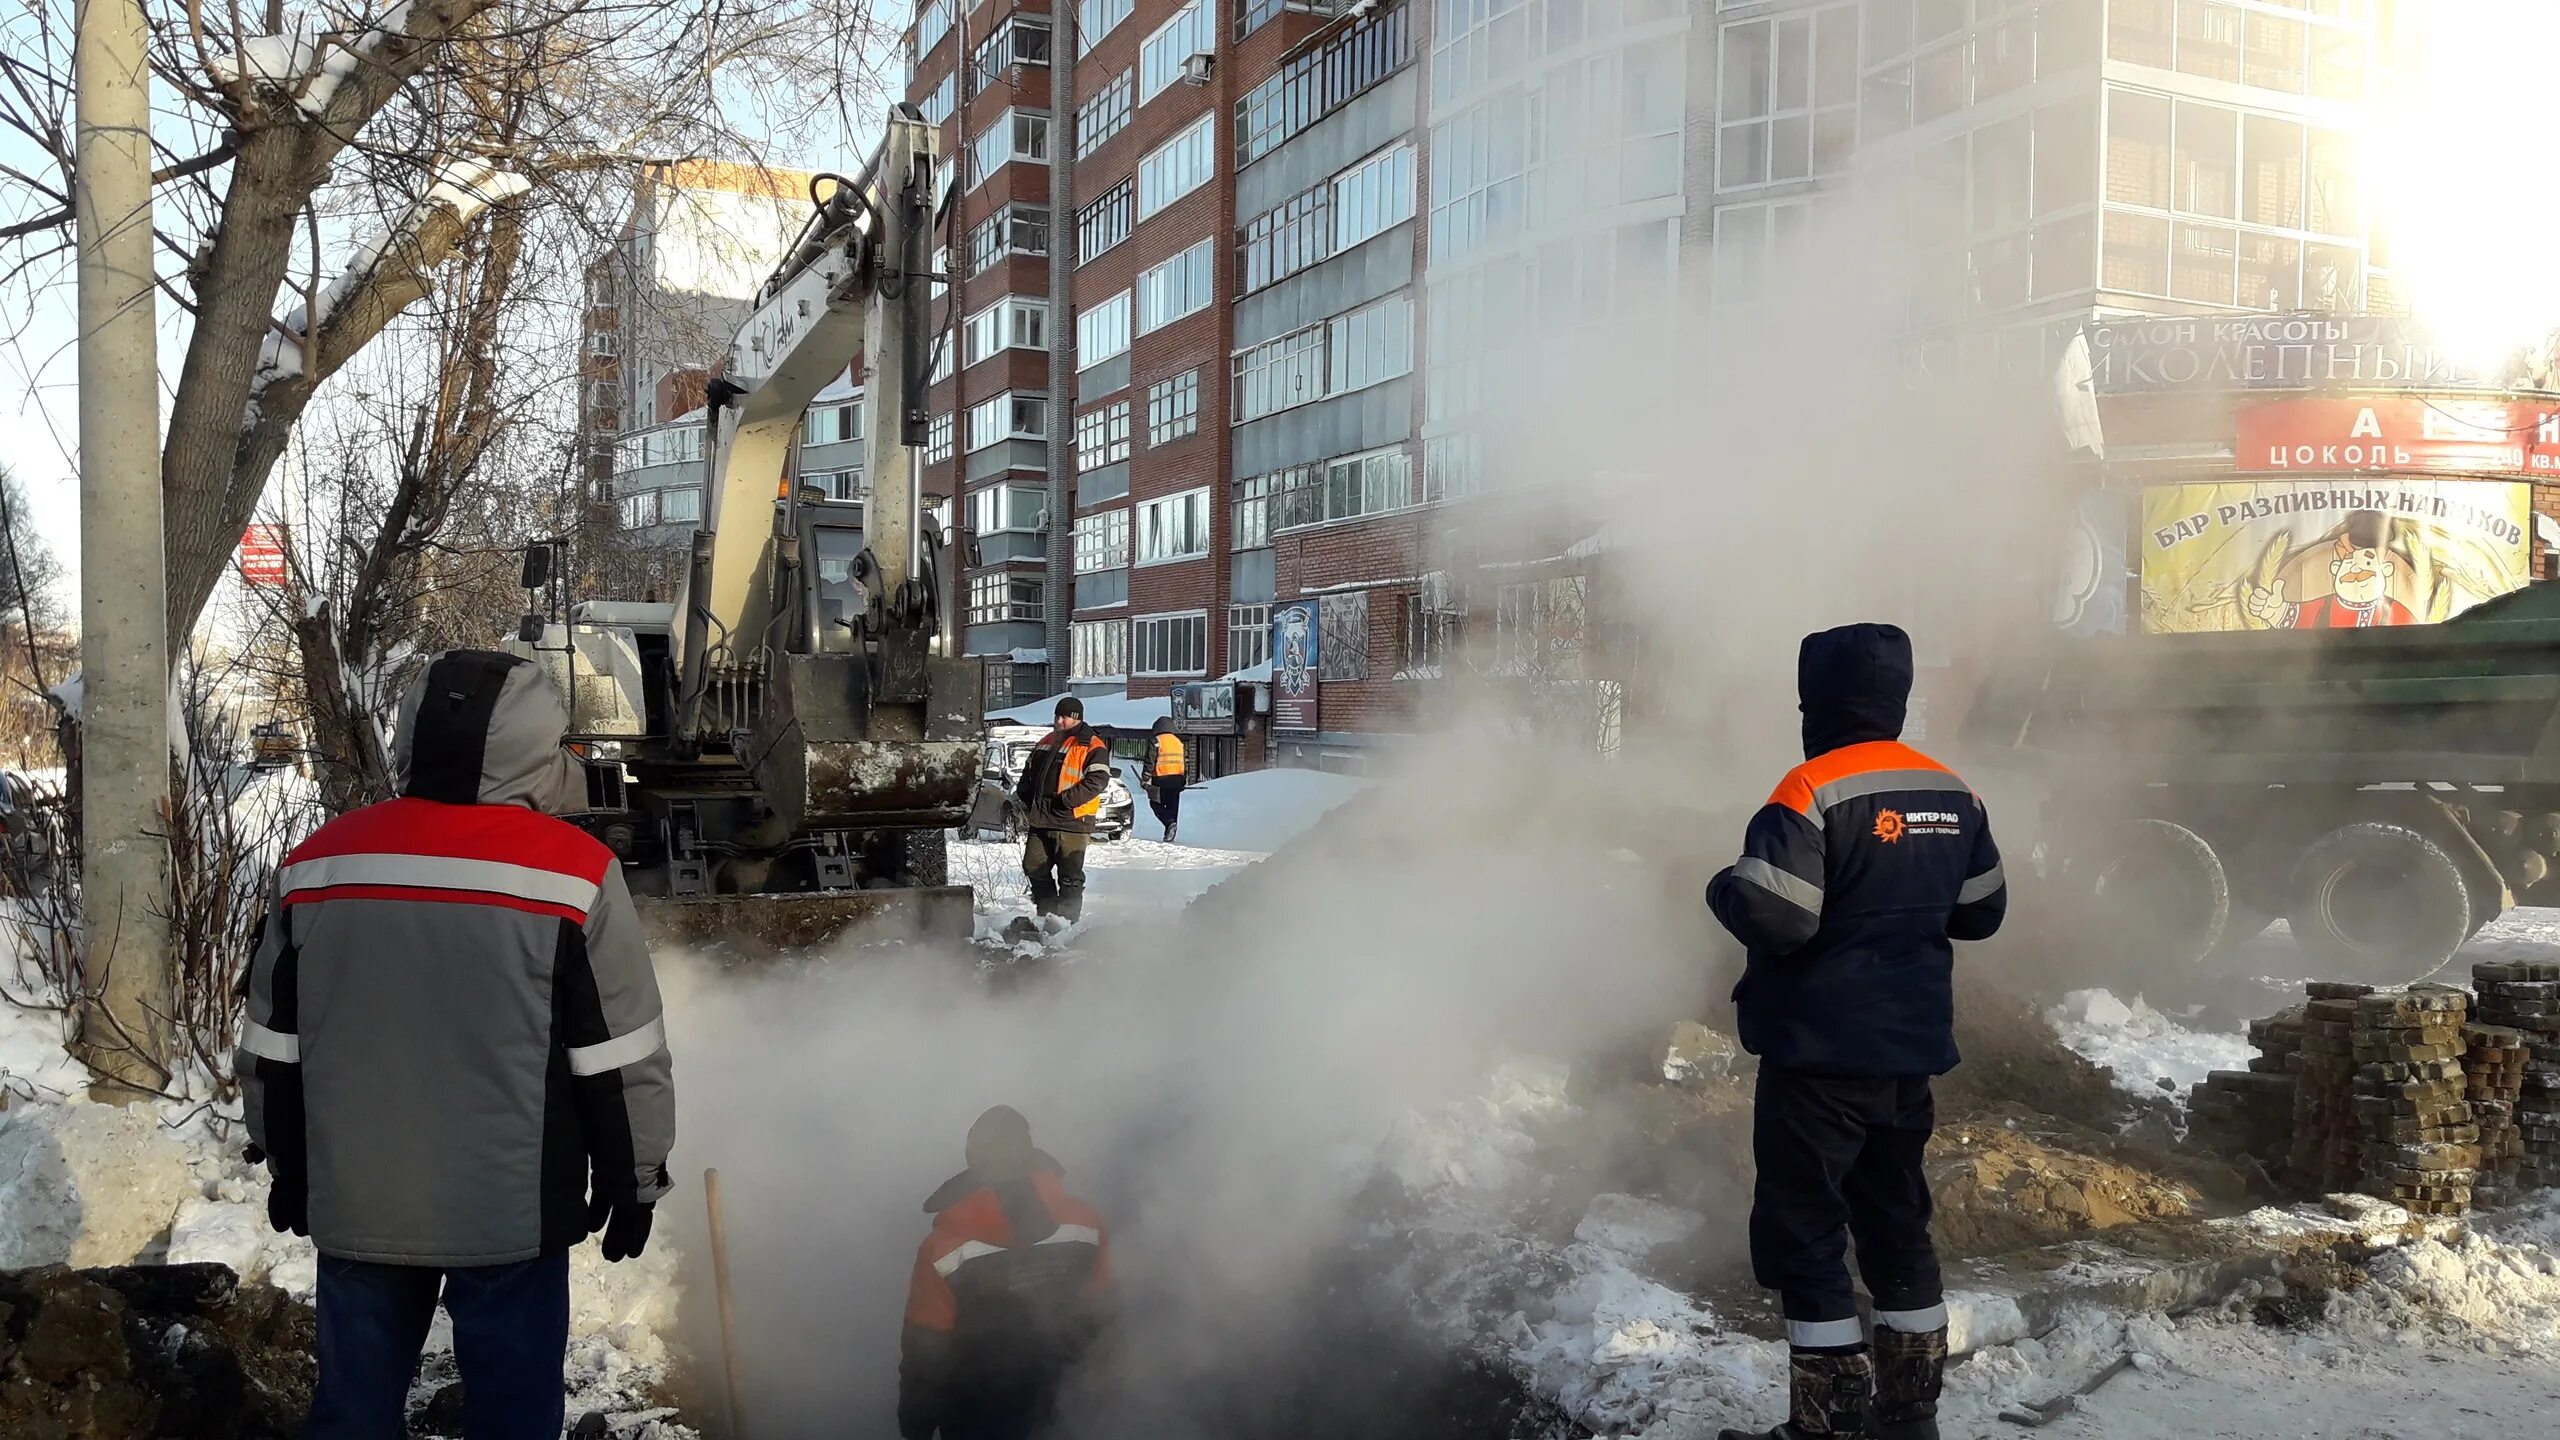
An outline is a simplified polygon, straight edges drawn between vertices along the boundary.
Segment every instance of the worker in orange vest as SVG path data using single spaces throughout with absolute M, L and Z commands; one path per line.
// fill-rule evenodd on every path
M 1184 744 L 1174 732 L 1169 718 L 1158 718 L 1148 752 L 1146 781 L 1152 810 L 1163 829 L 1163 837 L 1168 843 L 1176 839 L 1181 794 L 1187 782 L 1187 759 Z
M 1071 694 L 1057 701 L 1054 729 L 1036 744 L 1015 791 L 1025 813 L 1025 847 L 1023 863 L 1037 914 L 1070 925 L 1080 918 L 1085 885 L 1086 854 L 1111 776 L 1108 746 L 1085 721 L 1083 703 Z

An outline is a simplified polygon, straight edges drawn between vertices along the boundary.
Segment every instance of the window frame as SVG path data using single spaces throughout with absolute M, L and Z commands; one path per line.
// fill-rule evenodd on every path
M 1133 288 L 1136 299 L 1132 335 L 1145 335 L 1210 308 L 1215 302 L 1217 258 L 1215 237 L 1206 237 L 1140 272 Z
M 1134 303 L 1132 290 L 1124 289 L 1079 312 L 1077 317 L 1076 366 L 1079 372 L 1128 353 L 1133 342 Z
M 1130 617 L 1131 634 L 1129 656 L 1131 677 L 1179 677 L 1206 676 L 1209 670 L 1211 651 L 1207 609 L 1155 613 Z M 1181 652 L 1183 638 L 1196 644 L 1196 654 Z M 1151 644 L 1162 653 L 1153 657 L 1148 654 Z
M 1141 500 L 1135 506 L 1135 538 L 1133 568 L 1185 563 L 1206 558 L 1214 550 L 1213 515 L 1208 485 L 1170 495 Z M 1190 543 L 1194 548 L 1177 550 L 1164 547 L 1174 543 Z M 1177 536 L 1171 532 L 1176 525 L 1183 533 Z M 1178 521 L 1159 518 L 1179 516 Z
M 1142 223 L 1208 184 L 1215 174 L 1215 114 L 1206 112 L 1142 157 L 1137 168 L 1135 223 Z

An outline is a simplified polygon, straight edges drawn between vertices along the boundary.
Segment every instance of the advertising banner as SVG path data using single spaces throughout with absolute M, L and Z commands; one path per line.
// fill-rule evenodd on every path
M 2410 396 L 2342 399 L 2296 398 L 2245 404 L 2237 413 L 2235 457 L 2238 469 L 2335 473 L 2412 470 L 2517 475 L 2560 472 L 2560 409 L 2533 402 Z
M 1237 686 L 1232 680 L 1175 685 L 1170 692 L 1170 718 L 1177 732 L 1188 734 L 1228 735 L 1237 733 Z
M 2531 486 L 2521 482 L 2395 479 L 2336 482 L 2272 481 L 2154 487 L 2143 492 L 2140 577 L 2142 628 L 2147 633 L 2343 628 L 2436 623 L 2479 603 L 2530 583 Z
M 1315 732 L 1319 727 L 1318 685 L 1321 662 L 1319 600 L 1308 599 L 1274 604 L 1272 611 L 1272 644 L 1273 681 L 1272 730 L 1282 732 Z
M 2092 326 L 2088 332 L 2094 390 L 2101 396 L 2188 390 L 2308 390 L 2335 387 L 2395 387 L 2413 389 L 2503 388 L 2508 378 L 2502 372 L 2465 363 L 2444 352 L 2414 321 L 2392 317 L 2277 315 L 2143 319 Z
M 244 585 L 261 588 L 282 588 L 287 584 L 286 535 L 284 526 L 271 524 L 254 524 L 247 527 L 239 547 L 238 564 Z

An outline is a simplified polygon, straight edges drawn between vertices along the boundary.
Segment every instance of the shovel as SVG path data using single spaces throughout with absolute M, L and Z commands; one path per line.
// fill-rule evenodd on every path
M 2046 1400 L 2023 1402 L 2022 1407 L 2001 1411 L 2000 1420 L 2028 1428 L 2041 1428 L 2078 1409 L 2083 1401 L 2114 1377 L 2133 1367 L 2132 1355 L 2121 1355 L 2074 1391 L 2065 1392 Z

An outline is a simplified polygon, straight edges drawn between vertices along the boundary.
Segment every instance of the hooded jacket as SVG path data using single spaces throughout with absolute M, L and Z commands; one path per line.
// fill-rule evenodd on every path
M 2005 880 L 1983 805 L 1956 773 L 1900 740 L 1913 676 L 1911 642 L 1897 626 L 1867 624 L 1811 634 L 1800 648 L 1799 687 L 1806 762 L 1789 772 L 1748 826 L 1741 857 L 1707 889 L 1710 910 L 1748 949 L 1746 970 L 1735 990 L 1741 1042 L 1768 1063 L 1809 1073 L 1864 1076 L 1941 1075 L 1959 1062 L 1953 1034 L 1952 940 L 1983 940 L 1996 932 L 2006 909 Z
M 568 716 L 538 668 L 503 654 L 461 651 L 438 657 L 403 698 L 393 754 L 401 795 L 332 820 L 287 854 L 248 978 L 249 1000 L 236 1060 L 252 1141 L 267 1153 L 276 1185 L 304 1192 L 312 1237 L 323 1254 L 349 1259 L 442 1267 L 509 1263 L 567 1247 L 584 1237 L 586 1198 L 653 1201 L 665 1192 L 673 1128 L 672 1078 L 657 983 L 621 870 L 610 850 L 555 814 L 584 807 L 583 776 L 563 746 Z
M 1108 1316 L 1113 1286 L 1107 1233 L 1099 1212 L 1064 1189 L 1061 1167 L 1045 1153 L 1027 1148 L 1015 1164 L 976 1164 L 947 1181 L 924 1203 L 935 1223 L 916 1255 L 902 1333 L 898 1425 L 904 1440 L 925 1440 L 939 1429 L 947 1440 L 984 1433 L 1015 1433 L 1046 1410 L 1068 1368 L 1083 1354 Z

